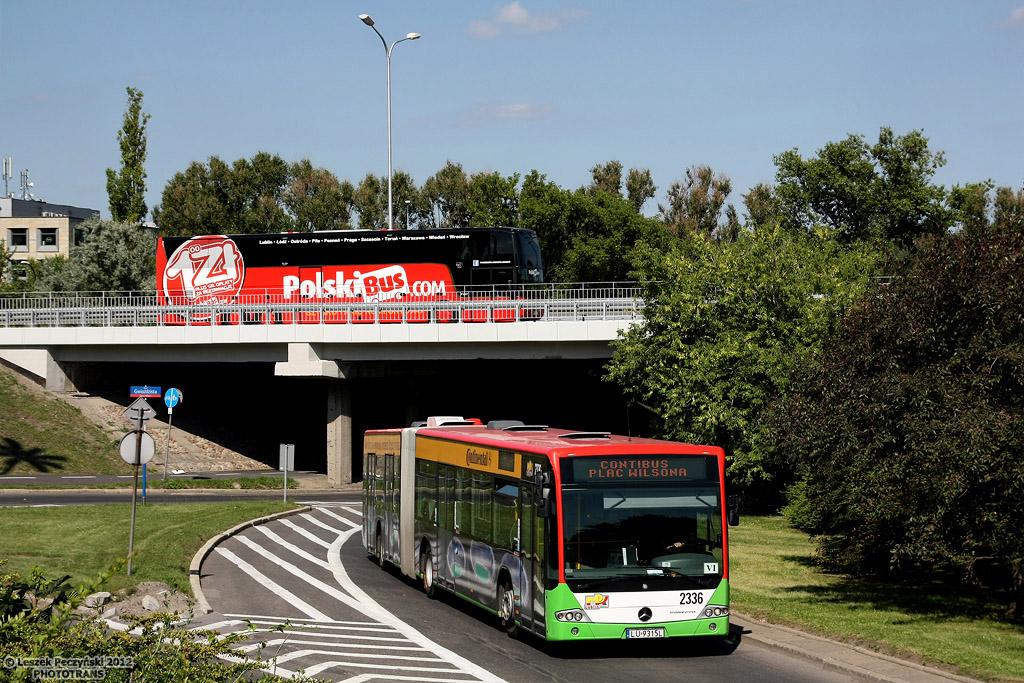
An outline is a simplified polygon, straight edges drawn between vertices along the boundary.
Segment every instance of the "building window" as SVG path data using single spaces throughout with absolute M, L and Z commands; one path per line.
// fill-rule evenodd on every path
M 38 231 L 37 252 L 53 252 L 58 251 L 58 228 L 40 228 Z
M 8 230 L 8 248 L 15 252 L 24 251 L 28 251 L 28 228 L 12 228 Z
M 84 230 L 80 227 L 74 227 L 74 245 L 79 245 L 83 244 L 85 240 L 84 235 Z
M 24 261 L 10 261 L 10 280 L 27 280 L 29 273 L 29 264 Z

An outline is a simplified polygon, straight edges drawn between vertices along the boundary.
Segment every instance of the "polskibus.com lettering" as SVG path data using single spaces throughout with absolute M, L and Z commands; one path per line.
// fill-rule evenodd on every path
M 589 479 L 651 479 L 677 477 L 685 478 L 688 474 L 685 467 L 671 467 L 667 459 L 625 459 L 621 460 L 602 460 L 597 468 L 589 469 Z

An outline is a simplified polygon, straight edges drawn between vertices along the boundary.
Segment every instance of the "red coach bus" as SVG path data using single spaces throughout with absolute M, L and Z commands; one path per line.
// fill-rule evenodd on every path
M 512 227 L 479 227 L 459 229 L 393 231 L 329 231 L 306 233 L 255 234 L 160 238 L 157 250 L 157 288 L 162 306 L 213 307 L 238 304 L 243 310 L 227 314 L 229 322 L 321 322 L 356 322 L 374 322 L 380 313 L 380 322 L 454 320 L 453 310 L 437 312 L 427 308 L 411 313 L 389 312 L 387 319 L 377 310 L 323 312 L 323 303 L 372 304 L 455 301 L 456 289 L 493 291 L 504 286 L 543 282 L 543 266 L 536 232 Z M 213 313 L 191 313 L 190 321 L 210 320 Z M 173 313 L 166 317 L 185 323 L 185 317 Z

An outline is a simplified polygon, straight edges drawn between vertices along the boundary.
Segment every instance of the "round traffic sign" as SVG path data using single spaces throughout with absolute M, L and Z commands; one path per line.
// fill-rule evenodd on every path
M 175 407 L 178 403 L 182 402 L 183 398 L 182 392 L 176 388 L 169 388 L 164 396 L 164 401 L 167 407 L 171 408 Z
M 154 455 L 155 451 L 155 442 L 152 436 L 147 432 L 141 432 L 141 448 L 139 454 L 139 460 L 136 464 L 136 449 L 140 432 L 136 431 L 126 433 L 120 443 L 119 449 L 122 459 L 126 462 L 131 465 L 148 463 Z

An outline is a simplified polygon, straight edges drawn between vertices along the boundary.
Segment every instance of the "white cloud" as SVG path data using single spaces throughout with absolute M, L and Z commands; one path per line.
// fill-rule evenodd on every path
M 470 35 L 485 39 L 495 37 L 506 31 L 521 33 L 535 33 L 561 30 L 567 23 L 580 19 L 589 13 L 585 10 L 563 10 L 556 13 L 530 12 L 517 0 L 510 4 L 498 8 L 490 20 L 478 20 L 471 22 L 467 29 Z
M 481 125 L 492 122 L 506 120 L 526 120 L 543 118 L 551 113 L 554 109 L 549 105 L 542 105 L 534 103 L 519 103 L 503 105 L 488 103 L 480 106 L 468 113 L 464 118 L 464 122 L 469 125 Z
M 1007 24 L 1024 24 L 1024 6 L 1020 6 L 1013 9 L 1004 21 Z

